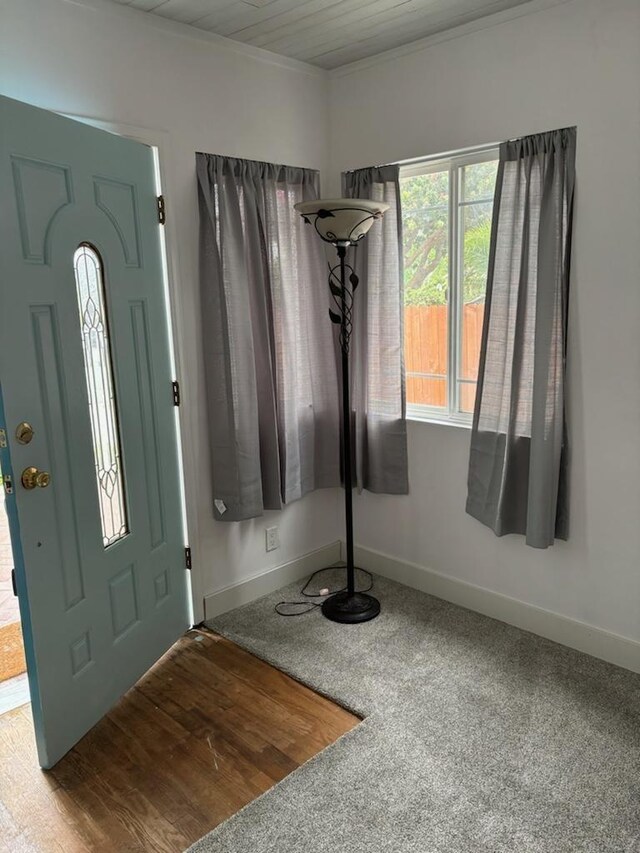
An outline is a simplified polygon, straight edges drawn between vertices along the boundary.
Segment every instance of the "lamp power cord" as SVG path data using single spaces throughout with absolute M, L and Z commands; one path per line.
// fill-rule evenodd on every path
M 306 600 L 294 601 L 282 601 L 277 603 L 274 608 L 275 612 L 279 615 L 285 617 L 291 617 L 304 615 L 322 606 L 324 600 L 328 597 L 338 593 L 347 591 L 347 586 L 337 589 L 332 590 L 325 588 L 316 593 L 308 591 L 315 578 L 325 572 L 330 571 L 334 571 L 344 567 L 338 566 L 331 566 L 316 571 L 309 577 L 299 593 Z M 371 573 L 366 570 L 358 568 L 356 571 L 361 572 L 368 580 L 368 587 L 356 590 L 356 592 L 367 593 L 373 588 L 373 577 Z M 296 608 L 289 612 L 283 612 L 282 608 Z M 311 599 L 321 598 L 323 601 L 317 602 Z

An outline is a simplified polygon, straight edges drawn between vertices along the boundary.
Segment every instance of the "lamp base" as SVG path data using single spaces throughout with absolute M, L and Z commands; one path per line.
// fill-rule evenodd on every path
M 326 599 L 321 606 L 322 613 L 329 620 L 340 623 L 351 624 L 364 622 L 374 619 L 380 612 L 380 602 L 375 598 L 367 594 L 357 592 L 350 596 L 347 592 L 338 592 Z

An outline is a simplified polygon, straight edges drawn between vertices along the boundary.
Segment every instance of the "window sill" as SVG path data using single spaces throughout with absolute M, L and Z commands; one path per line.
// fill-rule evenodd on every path
M 419 423 L 424 423 L 442 426 L 450 426 L 467 430 L 471 430 L 472 426 L 472 419 L 456 418 L 448 416 L 440 417 L 434 414 L 423 414 L 413 411 L 408 411 L 406 415 L 407 421 Z

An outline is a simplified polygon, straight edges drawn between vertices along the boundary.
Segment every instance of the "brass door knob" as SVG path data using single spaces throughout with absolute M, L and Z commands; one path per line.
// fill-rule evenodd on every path
M 28 467 L 23 470 L 21 478 L 22 484 L 25 489 L 30 490 L 37 488 L 46 488 L 50 482 L 50 474 L 45 471 L 41 471 L 34 467 Z

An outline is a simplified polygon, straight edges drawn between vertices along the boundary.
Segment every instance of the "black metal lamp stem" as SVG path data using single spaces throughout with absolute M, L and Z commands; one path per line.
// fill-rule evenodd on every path
M 341 318 L 330 311 L 332 322 L 340 322 L 341 365 L 342 369 L 342 448 L 345 512 L 347 585 L 345 590 L 329 596 L 322 604 L 322 611 L 325 617 L 333 621 L 343 623 L 359 623 L 368 621 L 376 617 L 380 611 L 380 602 L 372 596 L 355 590 L 355 576 L 353 530 L 353 498 L 351 414 L 349 370 L 349 358 L 353 296 L 353 291 L 347 292 L 346 271 L 346 244 L 336 246 L 339 259 L 340 281 L 340 298 Z M 357 284 L 357 278 L 352 272 L 351 279 L 354 289 Z M 332 286 L 332 291 L 336 296 L 337 290 Z
M 346 253 L 346 246 L 336 246 L 340 263 L 340 279 L 342 288 L 341 305 L 342 309 L 341 332 L 342 390 L 343 464 L 345 503 L 346 547 L 347 579 L 347 592 L 349 596 L 353 596 L 355 592 L 355 580 L 353 530 L 352 459 L 350 386 L 349 367 L 349 346 L 346 325 L 346 299 L 345 295 L 346 281 L 345 259 Z

